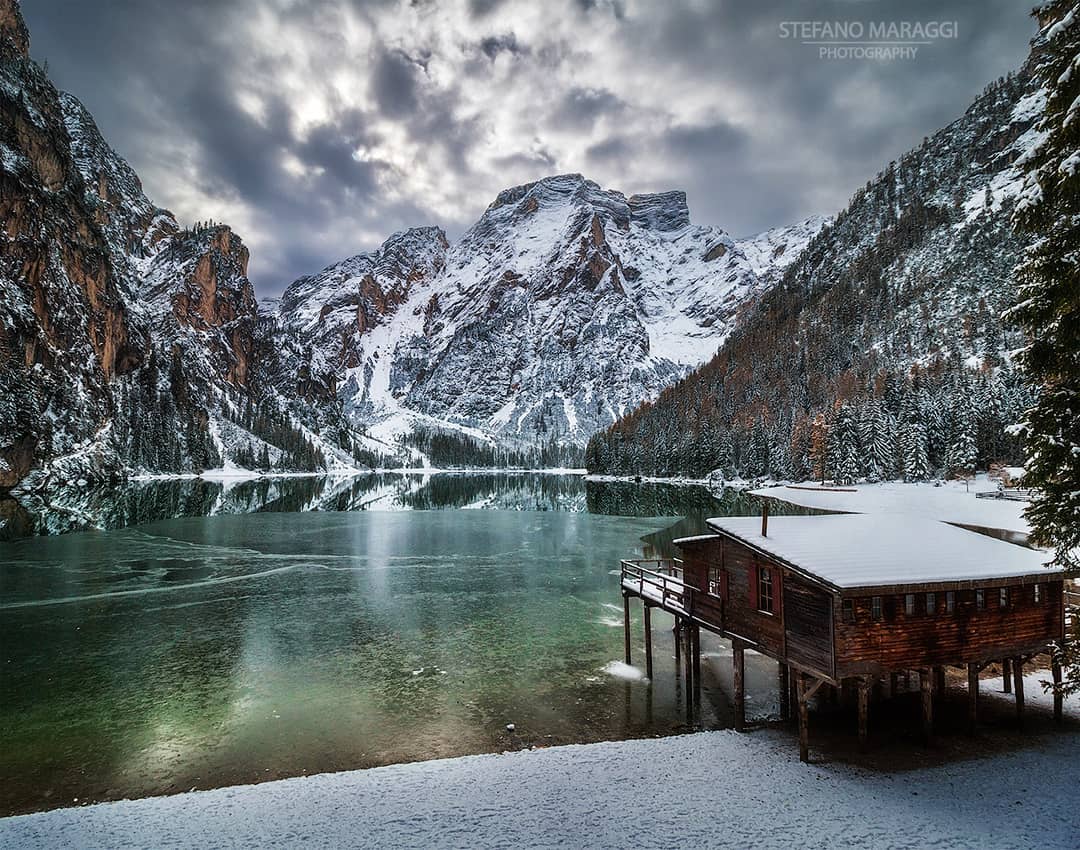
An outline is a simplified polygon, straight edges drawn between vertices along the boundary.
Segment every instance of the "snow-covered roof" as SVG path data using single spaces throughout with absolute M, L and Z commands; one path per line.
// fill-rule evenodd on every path
M 770 517 L 766 537 L 761 536 L 761 517 L 721 517 L 707 520 L 709 526 L 736 538 L 838 588 L 845 588 L 995 579 L 1037 575 L 1049 577 L 1061 571 L 1046 569 L 1050 555 L 940 522 L 910 516 L 856 515 Z

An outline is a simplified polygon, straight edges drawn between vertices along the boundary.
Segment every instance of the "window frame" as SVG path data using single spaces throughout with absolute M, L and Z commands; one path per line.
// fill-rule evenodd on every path
M 937 611 L 937 593 L 933 591 L 925 592 L 925 606 L 926 614 L 930 616 L 936 615 Z
M 904 594 L 904 607 L 905 617 L 912 617 L 916 615 L 915 593 Z
M 986 609 L 985 589 L 977 588 L 975 591 L 975 604 L 976 610 L 981 611 L 987 610 Z
M 884 617 L 882 601 L 882 596 L 872 596 L 870 604 L 871 612 L 871 619 L 878 622 L 882 621 Z
M 757 573 L 758 590 L 757 597 L 757 610 L 761 613 L 772 615 L 775 613 L 774 583 L 771 568 L 764 566 L 759 566 Z
M 1033 586 L 1033 602 L 1036 604 L 1042 604 L 1045 600 L 1045 595 L 1043 592 L 1041 582 L 1036 582 Z
M 946 613 L 951 614 L 955 612 L 956 606 L 956 591 L 946 591 L 945 595 L 946 603 Z
M 849 598 L 842 599 L 842 622 L 846 624 L 854 624 L 856 621 L 856 617 L 854 600 Z
M 1003 586 L 999 588 L 998 602 L 999 608 L 1006 609 L 1011 607 L 1011 595 L 1008 586 Z

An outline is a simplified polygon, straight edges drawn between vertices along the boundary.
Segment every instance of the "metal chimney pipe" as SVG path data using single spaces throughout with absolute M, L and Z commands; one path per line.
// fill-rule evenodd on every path
M 763 499 L 762 502 L 761 529 L 761 537 L 767 537 L 769 513 L 769 503 L 767 499 Z

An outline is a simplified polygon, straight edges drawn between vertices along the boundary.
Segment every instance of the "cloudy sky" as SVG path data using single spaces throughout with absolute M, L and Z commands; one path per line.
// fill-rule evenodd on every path
M 888 3 L 875 0 L 526 0 L 95 0 L 30 0 L 23 4 L 36 60 L 47 60 L 55 83 L 83 99 L 111 144 L 137 169 L 152 200 L 173 210 L 184 223 L 209 218 L 230 223 L 251 248 L 250 276 L 262 296 L 278 294 L 293 278 L 379 244 L 390 233 L 408 226 L 439 224 L 455 239 L 478 217 L 500 189 L 555 173 L 580 172 L 606 187 L 629 193 L 684 188 L 694 221 L 720 225 L 737 237 L 842 207 L 851 193 L 893 158 L 960 114 L 987 82 L 1021 65 L 1035 27 L 1027 13 L 1033 0 L 916 0 Z M 881 62 L 821 60 L 815 47 L 781 37 L 781 22 L 802 21 L 957 21 L 957 38 L 920 46 L 916 59 Z

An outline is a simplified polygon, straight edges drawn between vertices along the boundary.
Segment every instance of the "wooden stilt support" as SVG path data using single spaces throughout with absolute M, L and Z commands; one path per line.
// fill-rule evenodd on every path
M 743 731 L 745 723 L 744 647 L 740 641 L 732 640 L 735 722 L 735 731 Z
M 945 668 L 942 666 L 933 667 L 934 683 L 934 695 L 940 698 L 944 696 L 945 690 Z
M 1018 724 L 1021 728 L 1023 724 L 1024 704 L 1025 700 L 1024 693 L 1023 668 L 1023 659 L 1020 657 L 1015 657 L 1012 661 L 1013 682 L 1015 692 L 1016 710 Z
M 1063 724 L 1063 696 L 1061 690 L 1063 678 L 1061 661 L 1057 648 L 1052 653 L 1052 675 L 1054 687 L 1053 704 L 1054 720 L 1057 725 Z
M 684 677 L 686 688 L 686 698 L 687 718 L 688 722 L 692 722 L 694 705 L 693 693 L 694 682 L 693 677 L 691 624 L 685 621 L 681 627 L 684 643 L 683 649 L 684 665 Z
M 651 683 L 653 676 L 653 661 L 652 638 L 651 615 L 651 606 L 646 603 L 643 612 L 646 664 L 646 674 Z
M 673 627 L 674 653 L 676 676 L 678 678 L 681 660 L 681 631 L 679 618 L 676 615 Z
M 967 666 L 968 684 L 968 725 L 969 733 L 974 735 L 977 730 L 978 714 L 979 684 L 979 665 L 975 663 L 969 663 Z
M 700 627 L 696 624 L 691 625 L 693 649 L 692 655 L 693 659 L 693 696 L 696 710 L 700 711 L 701 697 L 701 661 L 700 638 Z
M 909 691 L 911 688 L 911 670 L 905 670 L 903 676 L 904 674 L 904 687 L 905 691 Z
M 788 721 L 791 716 L 790 687 L 789 680 L 789 668 L 785 663 L 779 662 L 778 668 L 779 713 L 781 721 Z
M 933 705 L 931 681 L 931 672 L 928 668 L 919 669 L 922 715 L 922 729 L 924 742 L 928 745 L 933 741 Z
M 624 618 L 624 660 L 627 665 L 631 665 L 631 643 L 630 620 L 630 600 L 629 595 L 624 594 L 624 604 L 623 608 Z
M 889 697 L 895 697 L 898 691 L 898 674 L 895 672 L 890 673 L 889 684 Z
M 797 720 L 798 693 L 797 684 L 798 672 L 792 667 L 788 666 L 789 698 L 789 713 L 792 720 Z
M 808 732 L 808 704 L 806 674 L 796 672 L 795 676 L 797 691 L 797 703 L 799 727 L 799 742 L 800 762 L 809 763 Z
M 872 684 L 870 678 L 863 676 L 858 681 L 858 742 L 860 750 L 865 751 L 867 747 L 868 735 L 868 723 L 870 690 Z
M 1004 658 L 1002 662 L 1003 689 L 1005 693 L 1012 693 L 1012 679 L 1011 660 L 1008 658 Z

